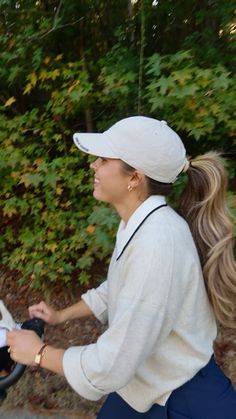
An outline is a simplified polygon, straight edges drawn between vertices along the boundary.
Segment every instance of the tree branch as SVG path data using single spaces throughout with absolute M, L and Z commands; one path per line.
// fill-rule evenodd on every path
M 57 30 L 61 29 L 65 27 L 72 26 L 76 24 L 85 18 L 84 17 L 84 16 L 82 17 L 77 20 L 73 22 L 66 23 L 62 25 L 54 26 L 49 30 L 40 35 L 41 34 L 39 34 L 33 37 L 36 38 L 34 37 L 39 37 L 41 39 L 45 37 L 51 33 Z
M 27 39 L 30 41 L 36 39 L 34 38 L 42 39 L 47 36 L 51 33 L 57 30 L 62 29 L 66 27 L 75 25 L 83 19 L 84 19 L 84 16 L 83 16 L 75 21 L 73 22 L 69 22 L 64 24 L 58 25 L 60 12 L 63 4 L 64 0 L 60 0 L 54 16 L 52 28 L 40 34 L 41 33 L 36 34 L 29 38 Z

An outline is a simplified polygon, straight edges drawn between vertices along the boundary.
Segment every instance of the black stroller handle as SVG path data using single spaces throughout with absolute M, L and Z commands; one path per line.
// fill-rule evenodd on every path
M 9 374 L 3 377 L 0 377 L 0 390 L 4 391 L 5 390 L 14 384 L 20 379 L 24 372 L 26 368 L 26 365 L 15 363 L 11 360 L 10 355 L 8 352 L 8 347 L 3 347 L 5 348 L 1 348 L 1 356 L 3 356 L 6 361 L 6 367 L 10 366 L 10 370 Z M 40 338 L 43 334 L 44 330 L 44 321 L 38 318 L 34 318 L 24 322 L 21 327 L 21 329 L 25 329 L 35 331 Z

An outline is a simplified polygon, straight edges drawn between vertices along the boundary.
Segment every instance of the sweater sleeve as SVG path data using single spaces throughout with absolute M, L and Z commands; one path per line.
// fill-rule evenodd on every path
M 116 297 L 116 308 L 111 319 L 109 319 L 109 327 L 99 338 L 96 343 L 83 347 L 72 347 L 65 352 L 63 363 L 65 375 L 71 386 L 84 397 L 93 400 L 97 400 L 105 394 L 118 390 L 127 384 L 150 354 L 155 350 L 155 346 L 170 332 L 176 313 L 174 308 L 166 315 L 169 304 L 168 298 L 172 280 L 173 258 L 173 246 L 169 243 L 168 251 L 162 243 L 151 244 L 144 252 L 144 245 L 132 242 L 126 252 L 126 260 L 123 268 L 121 281 L 122 285 Z M 168 264 L 162 262 L 168 259 Z
M 93 288 L 87 291 L 86 293 L 82 294 L 81 298 L 84 300 L 91 310 L 95 316 L 102 324 L 106 324 L 108 319 L 107 300 L 107 281 L 104 281 L 100 286 L 95 289 Z

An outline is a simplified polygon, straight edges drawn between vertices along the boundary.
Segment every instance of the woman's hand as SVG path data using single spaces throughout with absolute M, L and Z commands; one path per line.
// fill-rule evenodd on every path
M 22 330 L 15 330 L 7 333 L 7 345 L 9 346 L 9 350 L 10 356 L 13 361 L 26 365 L 34 365 L 35 356 L 43 345 L 43 342 L 34 331 L 20 329 Z
M 61 312 L 54 309 L 43 301 L 42 301 L 38 304 L 36 304 L 29 307 L 29 312 L 30 318 L 32 318 L 36 317 L 41 319 L 45 321 L 44 322 L 49 324 L 54 325 L 61 323 Z

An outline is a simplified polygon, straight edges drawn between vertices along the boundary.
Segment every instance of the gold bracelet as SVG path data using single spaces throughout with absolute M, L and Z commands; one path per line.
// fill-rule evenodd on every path
M 37 367 L 40 367 L 41 366 L 41 362 L 43 357 L 45 353 L 45 350 L 48 345 L 46 342 L 41 348 L 38 353 L 37 353 L 35 357 L 34 362 L 35 363 Z

